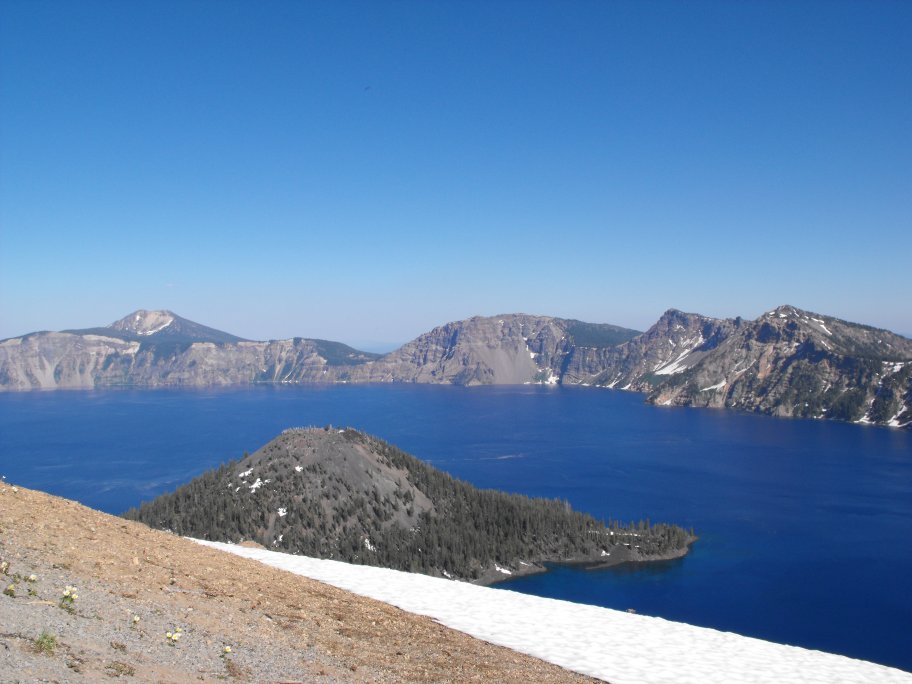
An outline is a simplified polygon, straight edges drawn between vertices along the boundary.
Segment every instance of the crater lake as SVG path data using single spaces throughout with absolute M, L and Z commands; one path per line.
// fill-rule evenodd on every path
M 566 500 L 576 509 L 606 519 L 666 521 L 694 528 L 700 539 L 684 559 L 595 571 L 566 567 L 498 584 L 501 588 L 641 613 L 912 669 L 912 432 L 831 422 L 779 419 L 720 410 L 651 407 L 643 403 L 642 395 L 590 388 L 523 386 L 469 388 L 419 385 L 338 385 L 334 386 L 275 386 L 216 389 L 67 391 L 0 394 L 0 472 L 9 482 L 63 496 L 115 515 L 174 488 L 220 463 L 254 451 L 286 428 L 316 425 L 350 426 L 369 432 L 476 486 Z

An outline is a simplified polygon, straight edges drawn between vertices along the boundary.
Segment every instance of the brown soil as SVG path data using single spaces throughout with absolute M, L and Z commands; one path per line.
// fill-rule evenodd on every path
M 106 681 L 110 678 L 156 682 L 240 681 L 263 682 L 579 682 L 592 680 L 524 655 L 483 642 L 391 606 L 209 548 L 36 491 L 0 484 L 0 560 L 10 565 L 0 579 L 5 590 L 12 583 L 14 596 L 0 594 L 0 682 Z M 78 595 L 72 614 L 59 606 L 66 585 L 76 586 Z M 179 642 L 170 645 L 164 634 L 181 627 Z

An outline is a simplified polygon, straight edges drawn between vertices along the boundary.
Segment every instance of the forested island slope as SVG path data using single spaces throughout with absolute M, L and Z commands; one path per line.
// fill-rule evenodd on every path
M 287 430 L 250 456 L 208 472 L 175 491 L 127 512 L 125 517 L 186 536 L 233 543 L 248 539 L 275 550 L 460 579 L 489 582 L 542 569 L 544 562 L 580 562 L 604 565 L 684 556 L 694 534 L 674 525 L 603 523 L 560 502 L 474 488 L 376 438 L 351 429 L 311 428 Z

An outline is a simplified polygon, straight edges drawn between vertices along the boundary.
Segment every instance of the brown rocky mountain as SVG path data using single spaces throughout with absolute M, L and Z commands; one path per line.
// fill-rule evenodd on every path
M 891 332 L 847 322 L 831 317 L 804 311 L 791 306 L 782 306 L 750 322 L 738 320 L 723 322 L 725 334 L 704 343 L 680 361 L 680 370 L 664 381 L 650 385 L 649 402 L 664 404 L 736 408 L 781 416 L 826 418 L 900 426 L 912 423 L 912 341 Z
M 893 333 L 784 305 L 754 320 L 711 318 L 670 309 L 644 334 L 615 326 L 524 314 L 477 317 L 440 326 L 385 356 L 362 352 L 337 342 L 299 338 L 252 343 L 179 318 L 170 312 L 136 312 L 109 327 L 67 332 L 42 332 L 0 341 L 0 390 L 15 390 L 120 386 L 191 386 L 260 383 L 405 382 L 469 385 L 540 383 L 590 385 L 648 393 L 648 401 L 661 405 L 724 407 L 783 416 L 827 418 L 902 427 L 912 426 L 912 340 Z

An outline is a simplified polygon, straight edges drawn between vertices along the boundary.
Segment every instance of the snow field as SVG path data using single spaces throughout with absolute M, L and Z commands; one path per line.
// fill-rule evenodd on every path
M 425 616 L 480 639 L 546 660 L 564 668 L 619 684 L 768 684 L 818 684 L 912 684 L 912 674 L 864 661 L 635 614 L 381 568 L 361 566 L 215 542 L 193 541 L 239 555 Z

